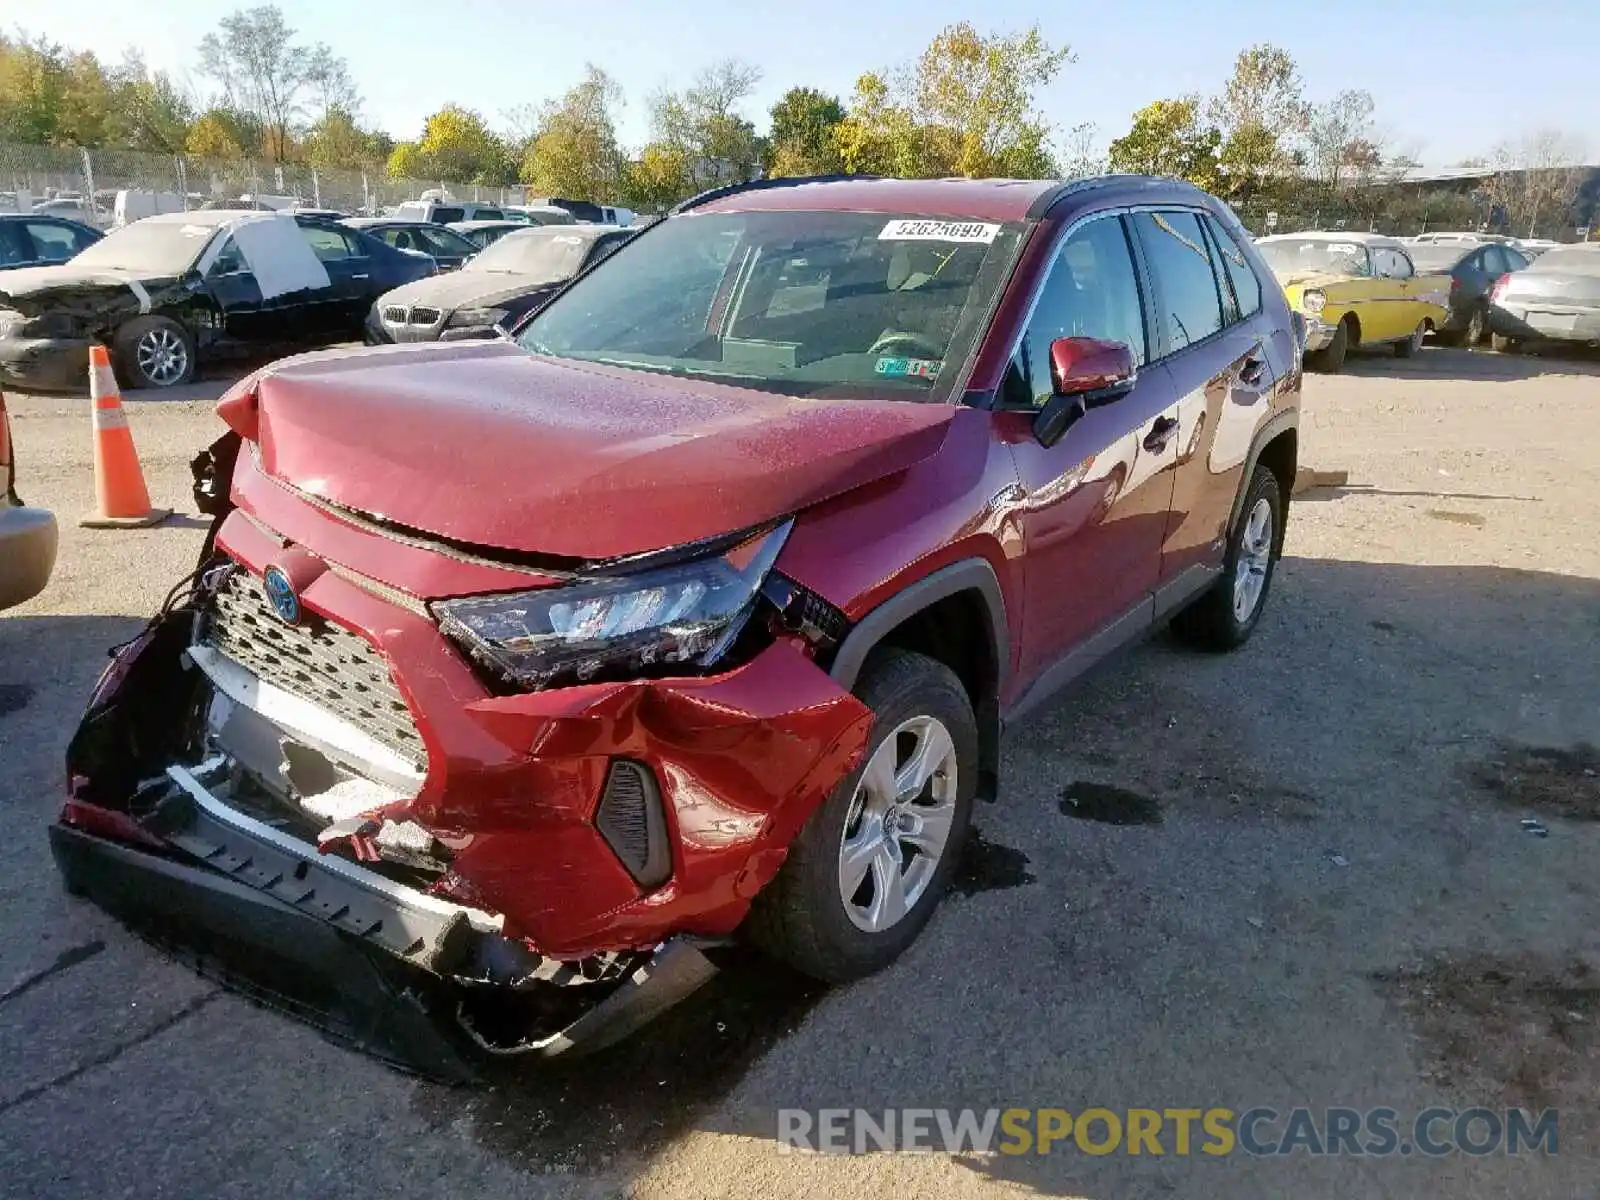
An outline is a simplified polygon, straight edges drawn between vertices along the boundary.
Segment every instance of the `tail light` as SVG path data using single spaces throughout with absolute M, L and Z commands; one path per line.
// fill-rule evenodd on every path
M 1494 303 L 1499 303 L 1510 285 L 1511 275 L 1507 273 L 1498 277 L 1490 293 L 1490 300 Z

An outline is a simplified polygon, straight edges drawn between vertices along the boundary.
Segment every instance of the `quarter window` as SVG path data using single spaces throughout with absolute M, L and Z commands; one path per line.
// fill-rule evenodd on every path
M 1262 301 L 1261 285 L 1242 249 L 1230 234 L 1214 219 L 1207 217 L 1206 223 L 1220 252 L 1221 259 L 1238 305 L 1239 318 L 1248 318 L 1260 310 Z
M 1067 239 L 1046 280 L 1006 383 L 1007 401 L 1014 405 L 1041 406 L 1054 392 L 1050 368 L 1050 344 L 1062 337 L 1092 337 L 1129 345 L 1136 363 L 1143 365 L 1148 357 L 1140 290 L 1124 225 L 1117 217 L 1103 217 L 1081 226 Z
M 1153 274 L 1169 352 L 1175 352 L 1219 332 L 1223 325 L 1221 301 L 1212 255 L 1196 214 L 1184 211 L 1138 212 L 1132 217 Z
M 1380 246 L 1373 249 L 1373 257 L 1376 273 L 1379 277 L 1394 278 L 1411 278 L 1414 273 L 1410 261 L 1404 253 L 1391 247 Z

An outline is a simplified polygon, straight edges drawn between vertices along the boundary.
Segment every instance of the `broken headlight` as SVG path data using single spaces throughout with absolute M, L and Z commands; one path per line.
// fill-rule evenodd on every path
M 739 635 L 753 608 L 762 584 L 783 545 L 790 521 L 713 554 L 674 562 L 668 553 L 637 558 L 624 573 L 588 575 L 562 586 L 533 591 L 439 602 L 433 606 L 443 632 L 515 686 L 539 689 L 558 681 L 585 681 L 663 667 L 707 667 L 716 662 Z

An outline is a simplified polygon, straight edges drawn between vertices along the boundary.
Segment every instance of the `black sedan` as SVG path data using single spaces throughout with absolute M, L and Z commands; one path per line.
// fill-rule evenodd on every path
M 53 264 L 64 262 L 103 238 L 102 232 L 92 227 L 67 218 L 26 214 L 0 214 L 0 271 Z
M 494 336 L 496 327 L 509 328 L 542 304 L 574 276 L 596 265 L 638 232 L 634 229 L 602 225 L 524 227 L 505 235 L 453 274 L 409 284 L 383 296 L 373 307 L 366 324 L 366 340 L 371 344 L 483 338 Z
M 1476 245 L 1418 243 L 1406 247 L 1418 274 L 1449 274 L 1452 280 L 1449 295 L 1449 315 L 1443 328 L 1437 332 L 1441 340 L 1453 345 L 1478 346 L 1489 338 L 1490 294 L 1498 278 L 1527 267 L 1530 260 L 1513 247 L 1496 242 L 1487 242 Z
M 0 385 L 53 390 L 81 388 L 86 380 L 89 345 L 108 344 L 119 376 L 127 387 L 167 387 L 188 382 L 206 359 L 358 339 L 374 299 L 395 287 L 437 273 L 431 258 L 394 249 L 367 234 L 321 219 L 258 211 L 214 210 L 156 215 L 123 227 L 63 264 L 0 273 Z
M 441 272 L 456 270 L 479 251 L 480 246 L 455 231 L 435 223 L 378 217 L 374 218 L 345 218 L 343 224 L 367 233 L 394 248 L 429 255 Z

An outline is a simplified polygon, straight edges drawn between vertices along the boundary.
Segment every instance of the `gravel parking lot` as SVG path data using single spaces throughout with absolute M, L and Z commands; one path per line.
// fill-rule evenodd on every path
M 0 1179 L 14 1196 L 858 1196 L 1035 1193 L 1052 1196 L 1557 1197 L 1593 1194 L 1600 1155 L 1600 752 L 1600 368 L 1592 362 L 1429 349 L 1415 359 L 1362 358 L 1340 376 L 1308 378 L 1301 462 L 1351 479 L 1298 498 L 1268 614 L 1249 648 L 1229 658 L 1198 657 L 1157 638 L 1008 735 L 1000 802 L 980 811 L 958 894 L 899 965 L 861 985 L 830 992 L 743 960 L 641 1039 L 573 1068 L 518 1068 L 489 1088 L 456 1091 L 418 1082 L 327 1044 L 315 1033 L 214 989 L 59 890 L 44 836 L 59 803 L 62 751 L 108 645 L 131 634 L 193 560 L 204 530 L 189 497 L 188 457 L 215 435 L 214 383 L 181 400 L 129 398 L 132 426 L 155 501 L 180 515 L 154 530 L 94 532 L 75 525 L 92 498 L 87 402 L 77 398 L 10 400 L 24 496 L 63 517 L 62 559 L 45 595 L 0 617 L 0 803 L 10 834 L 0 849 Z M 1088 1156 L 1066 1145 L 1050 1156 L 779 1155 L 778 1108 L 995 1107 L 1391 1107 L 1406 1115 L 1433 1105 L 1560 1109 L 1557 1157 L 1276 1157 Z

